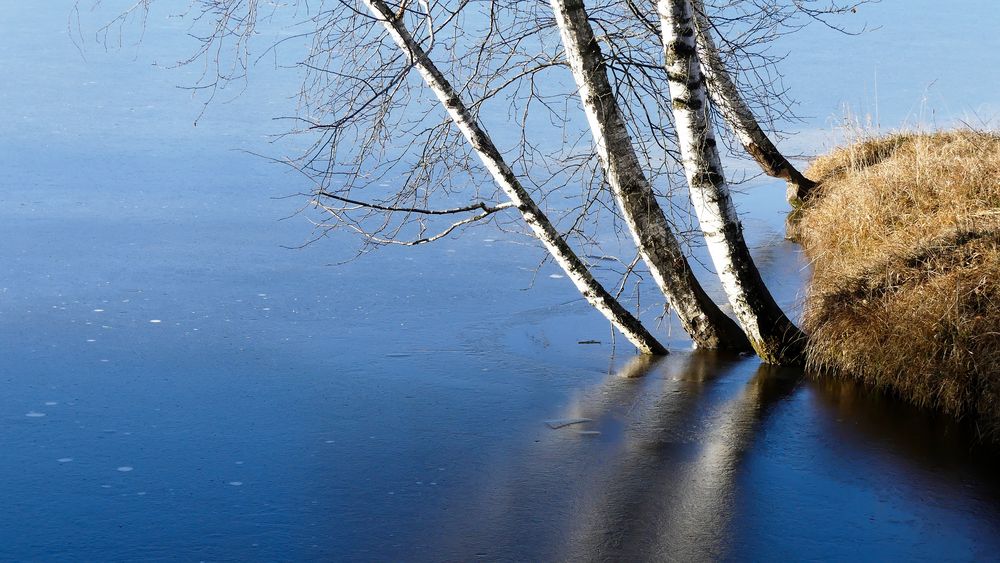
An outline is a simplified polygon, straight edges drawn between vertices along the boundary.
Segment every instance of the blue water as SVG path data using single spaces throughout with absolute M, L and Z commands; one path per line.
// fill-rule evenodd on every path
M 167 67 L 191 48 L 177 19 L 153 18 L 140 45 L 106 51 L 87 41 L 80 54 L 67 27 L 68 6 L 0 2 L 6 17 L 0 40 L 0 107 L 5 108 L 0 147 L 0 437 L 5 452 L 0 465 L 0 560 L 338 560 L 933 559 L 990 560 L 1000 554 L 1000 458 L 995 448 L 976 444 L 972 429 L 845 384 L 760 367 L 758 360 L 693 353 L 675 323 L 657 329 L 675 353 L 657 363 L 635 358 L 622 338 L 612 345 L 609 328 L 550 263 L 534 272 L 544 253 L 521 237 L 484 226 L 424 248 L 388 248 L 347 263 L 357 241 L 340 234 L 297 249 L 315 234 L 301 208 L 302 180 L 246 152 L 290 151 L 298 140 L 271 141 L 286 125 L 269 119 L 292 111 L 295 72 L 263 65 L 240 96 L 220 96 L 199 119 L 202 98 L 174 86 L 197 79 L 197 69 Z M 997 78 L 955 64 L 990 66 L 997 53 L 993 9 L 986 3 L 945 30 L 930 7 L 885 2 L 865 12 L 883 31 L 851 40 L 816 32 L 790 60 L 790 79 L 807 115 L 824 116 L 857 94 L 872 63 L 860 54 L 878 52 L 880 116 L 901 125 L 927 82 L 947 91 L 949 121 L 969 108 L 997 107 Z M 808 269 L 794 245 L 782 241 L 783 188 L 761 180 L 746 187 L 744 222 L 765 276 L 785 306 L 795 310 Z M 647 282 L 642 291 L 643 312 L 652 324 L 659 307 Z M 902 40 L 930 27 L 946 35 L 932 42 Z M 808 139 L 826 138 L 819 117 L 803 126 Z M 589 419 L 556 429 L 546 422 Z

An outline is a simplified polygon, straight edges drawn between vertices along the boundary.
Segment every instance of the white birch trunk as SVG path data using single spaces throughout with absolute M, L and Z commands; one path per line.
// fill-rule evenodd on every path
M 711 23 L 705 15 L 703 0 L 691 0 L 694 13 L 697 50 L 702 72 L 712 101 L 718 109 L 729 127 L 737 137 L 747 152 L 755 159 L 766 174 L 773 177 L 785 179 L 788 183 L 787 198 L 794 207 L 798 207 L 816 183 L 807 178 L 784 157 L 761 128 L 752 111 L 746 103 L 732 79 L 721 58 L 711 33 Z
M 515 176 L 490 138 L 459 97 L 455 90 L 385 2 L 381 0 L 362 0 L 376 19 L 381 22 L 394 42 L 408 55 L 427 85 L 432 90 L 457 126 L 472 146 L 491 175 L 521 213 L 527 224 L 589 303 L 599 311 L 641 351 L 648 354 L 666 354 L 667 350 L 647 331 L 640 321 L 625 309 L 592 275 L 587 267 L 573 251 Z
M 683 326 L 698 347 L 747 351 L 749 343 L 737 324 L 720 310 L 704 291 L 695 277 L 668 223 L 639 162 L 606 73 L 603 55 L 595 38 L 582 0 L 550 0 L 568 60 L 578 87 L 579 94 L 606 177 L 641 255 L 658 285 L 678 315 Z
M 754 348 L 765 362 L 777 364 L 800 363 L 805 336 L 782 312 L 765 286 L 748 250 L 724 175 L 713 131 L 704 82 L 696 54 L 696 42 L 692 9 L 688 0 L 657 0 L 676 132 L 693 204 L 712 259 L 730 302 Z

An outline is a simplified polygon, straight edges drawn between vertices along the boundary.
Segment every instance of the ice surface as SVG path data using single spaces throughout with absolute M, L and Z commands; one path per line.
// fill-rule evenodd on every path
M 263 74 L 238 99 L 211 106 L 203 124 L 191 126 L 202 101 L 173 87 L 198 79 L 161 63 L 186 55 L 184 25 L 153 16 L 145 39 L 117 55 L 86 44 L 86 63 L 67 36 L 67 7 L 47 2 L 7 2 L 0 39 L 0 98 L 10 111 L 0 149 L 7 173 L 0 183 L 1 256 L 5 264 L 0 361 L 10 422 L 3 439 L 10 458 L 0 471 L 1 497 L 13 508 L 0 518 L 0 560 L 29 560 L 46 553 L 73 560 L 154 559 L 316 560 L 332 553 L 349 560 L 460 560 L 479 550 L 514 560 L 653 558 L 686 545 L 721 558 L 848 558 L 855 551 L 880 559 L 989 557 L 1000 546 L 995 478 L 968 461 L 962 444 L 942 448 L 924 427 L 909 428 L 889 413 L 809 387 L 789 400 L 753 407 L 772 392 L 749 387 L 744 404 L 762 429 L 741 431 L 736 456 L 725 459 L 728 481 L 704 495 L 718 467 L 702 467 L 698 453 L 723 401 L 740 398 L 757 361 L 692 359 L 679 332 L 653 325 L 661 302 L 648 275 L 641 286 L 643 319 L 677 350 L 646 383 L 621 382 L 602 373 L 632 351 L 620 336 L 613 360 L 604 346 L 577 346 L 580 341 L 605 338 L 608 323 L 585 303 L 550 262 L 537 269 L 544 252 L 532 239 L 485 224 L 439 246 L 380 250 L 343 266 L 327 266 L 349 256 L 357 239 L 333 238 L 293 252 L 279 248 L 309 238 L 310 224 L 277 220 L 302 202 L 268 198 L 301 190 L 299 184 L 237 149 L 281 157 L 298 149 L 248 141 L 286 129 L 266 118 L 296 112 L 282 105 L 289 83 Z M 962 3 L 945 25 L 927 0 L 878 4 L 899 18 L 865 19 L 883 31 L 844 39 L 851 56 L 806 33 L 790 57 L 810 64 L 788 67 L 789 85 L 813 124 L 841 116 L 840 101 L 858 100 L 878 63 L 882 116 L 906 112 L 935 78 L 930 94 L 957 106 L 996 102 L 998 41 L 962 41 L 969 29 L 996 28 L 993 3 Z M 782 232 L 753 230 L 765 275 L 790 288 L 799 264 L 762 239 Z M 239 482 L 222 476 L 238 454 L 257 484 L 245 493 L 224 493 Z M 16 423 L 46 395 L 61 398 L 54 418 Z M 826 150 L 807 130 L 781 143 L 792 153 Z M 783 185 L 759 185 L 779 195 L 747 218 L 781 217 Z M 631 246 L 593 232 L 600 247 L 629 261 Z M 134 328 L 170 315 L 187 329 L 152 332 Z M 586 414 L 598 423 L 577 420 L 549 434 L 538 422 Z M 145 469 L 134 477 L 111 474 L 123 457 Z M 632 546 L 628 554 L 587 551 L 596 544 Z M 139 486 L 154 488 L 150 501 L 128 502 Z M 547 202 L 560 218 L 568 206 L 555 194 Z M 135 437 L 100 432 L 116 425 L 135 429 Z M 425 352 L 445 341 L 459 353 Z M 857 425 L 832 424 L 849 410 Z M 588 259 L 614 269 L 601 250 Z M 268 293 L 295 308 L 264 304 Z M 602 281 L 617 286 L 617 274 L 602 270 Z M 442 462 L 445 482 L 430 481 Z M 158 108 L 140 120 L 146 100 Z M 108 496 L 92 490 L 104 478 Z M 80 346 L 81 336 L 103 346 Z M 81 93 L 83 80 L 100 84 Z M 775 533 L 797 540 L 774 543 Z M 245 550 L 260 538 L 260 553 Z

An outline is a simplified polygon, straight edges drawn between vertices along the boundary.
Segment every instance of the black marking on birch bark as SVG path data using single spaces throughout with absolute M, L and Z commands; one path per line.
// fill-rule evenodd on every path
M 597 62 L 593 66 L 592 72 L 604 71 L 606 63 L 604 60 L 602 52 L 599 43 L 595 37 L 591 37 L 583 49 L 585 53 L 594 58 L 590 59 Z M 585 57 L 584 62 L 585 67 L 587 64 L 587 60 Z
M 676 60 L 682 58 L 687 59 L 695 55 L 696 51 L 695 47 L 682 40 L 677 40 L 672 42 L 667 48 L 668 56 L 672 55 Z
M 689 78 L 688 74 L 683 74 L 675 72 L 668 71 L 667 73 L 668 81 L 679 84 L 689 84 L 688 78 Z
M 704 186 L 722 186 L 725 182 L 724 176 L 719 171 L 713 170 L 700 170 L 692 176 L 691 183 L 695 185 Z
M 674 109 L 695 111 L 701 109 L 703 106 L 703 101 L 696 99 L 690 99 L 676 98 L 671 102 Z

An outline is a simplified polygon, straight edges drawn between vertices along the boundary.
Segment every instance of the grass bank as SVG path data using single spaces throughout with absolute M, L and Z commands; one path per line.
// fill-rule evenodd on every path
M 801 242 L 814 268 L 805 308 L 804 327 L 809 334 L 808 360 L 811 367 L 846 377 L 854 377 L 917 404 L 973 419 L 984 435 L 1000 439 L 1000 134 L 956 130 L 936 133 L 900 134 L 857 142 L 817 159 L 806 174 L 821 185 L 798 212 L 791 234 Z

